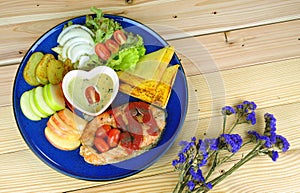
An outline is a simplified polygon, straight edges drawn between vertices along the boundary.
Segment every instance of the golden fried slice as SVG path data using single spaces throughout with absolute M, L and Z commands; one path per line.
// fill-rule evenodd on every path
M 61 82 L 63 78 L 64 74 L 65 71 L 63 62 L 59 60 L 53 59 L 49 61 L 47 68 L 47 73 L 48 79 L 51 84 L 57 84 Z
M 47 71 L 47 67 L 50 60 L 55 59 L 54 55 L 50 54 L 46 54 L 42 57 L 41 61 L 38 64 L 36 68 L 36 78 L 38 81 L 40 83 L 44 85 L 49 83 L 48 78 Z
M 39 63 L 43 57 L 45 55 L 41 52 L 34 52 L 30 57 L 25 67 L 23 72 L 23 76 L 26 82 L 31 85 L 34 86 L 36 86 L 40 84 L 36 78 L 36 68 Z

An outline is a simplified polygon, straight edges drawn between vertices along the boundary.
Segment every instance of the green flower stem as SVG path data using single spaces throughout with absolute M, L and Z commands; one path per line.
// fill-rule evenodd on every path
M 206 182 L 208 179 L 214 171 L 218 164 L 218 159 L 219 151 L 215 151 L 216 153 L 216 154 L 213 161 L 212 165 L 205 179 Z
M 186 162 L 180 170 L 182 170 L 181 171 L 178 183 L 176 185 L 175 190 L 174 188 L 173 193 L 179 193 L 183 192 L 184 188 L 185 188 L 187 183 L 191 178 L 191 177 L 188 173 L 190 169 L 193 165 L 188 162 Z M 195 160 L 194 157 L 195 159 L 198 155 L 198 153 L 197 148 L 196 150 L 194 146 L 193 148 L 193 152 L 196 152 L 192 159 L 189 155 L 186 159 L 189 160 Z
M 184 189 L 189 179 L 189 175 L 187 175 L 187 171 L 188 173 L 191 166 L 191 164 L 185 163 L 184 167 L 183 167 L 179 176 L 179 180 L 177 184 L 176 185 L 175 190 L 174 188 L 173 193 L 179 193 L 183 192 Z
M 225 114 L 223 117 L 223 133 L 222 131 L 223 135 L 225 133 L 226 125 L 227 116 Z
M 243 158 L 231 168 L 228 171 L 216 178 L 209 182 L 214 186 L 221 182 L 224 179 L 228 176 L 232 174 L 233 172 L 239 168 L 244 164 L 252 159 L 257 156 L 260 150 L 262 144 L 260 143 L 258 143 L 254 149 L 250 152 Z
M 240 114 L 239 112 L 238 117 L 233 125 L 229 131 L 228 134 L 230 134 L 239 123 L 240 119 L 242 116 L 241 112 Z M 224 133 L 224 132 L 223 131 L 223 133 Z

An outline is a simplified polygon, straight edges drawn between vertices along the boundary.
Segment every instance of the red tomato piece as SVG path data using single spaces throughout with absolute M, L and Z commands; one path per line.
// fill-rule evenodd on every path
M 101 43 L 98 43 L 95 47 L 95 52 L 100 58 L 104 60 L 108 60 L 109 59 L 111 54 L 107 47 L 106 48 L 105 44 Z
M 95 137 L 100 137 L 104 139 L 107 138 L 108 134 L 108 133 L 111 129 L 111 126 L 109 125 L 103 125 L 101 126 L 97 129 L 95 133 Z
M 109 150 L 110 148 L 106 141 L 102 138 L 100 137 L 95 137 L 94 140 L 94 144 L 98 151 L 102 153 L 103 153 Z
M 113 128 L 115 129 L 111 129 L 108 134 L 108 139 L 107 141 L 109 146 L 112 147 L 116 147 L 118 144 L 120 139 L 120 135 L 121 131 L 119 129 Z
M 111 39 L 108 39 L 105 43 L 105 45 L 111 53 L 115 53 L 119 51 L 119 44 L 115 41 Z
M 86 88 L 85 91 L 85 96 L 89 104 L 93 104 L 96 103 L 100 101 L 100 95 L 97 90 L 96 90 L 94 86 L 90 86 Z
M 114 32 L 113 35 L 115 41 L 120 45 L 122 45 L 126 42 L 127 38 L 125 34 L 122 32 L 124 31 L 118 30 Z

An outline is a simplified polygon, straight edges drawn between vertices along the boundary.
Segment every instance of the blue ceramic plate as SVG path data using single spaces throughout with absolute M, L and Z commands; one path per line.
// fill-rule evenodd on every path
M 33 88 L 24 81 L 22 73 L 29 58 L 33 52 L 40 51 L 44 53 L 51 53 L 55 55 L 51 48 L 57 46 L 56 40 L 64 25 L 70 21 L 65 21 L 47 32 L 34 43 L 25 56 L 22 61 L 17 72 L 14 84 L 13 95 L 13 105 L 15 118 L 20 131 L 24 139 L 33 152 L 48 165 L 58 171 L 72 177 L 87 180 L 112 180 L 121 178 L 132 175 L 148 167 L 159 159 L 171 146 L 180 131 L 186 115 L 187 107 L 187 84 L 185 75 L 181 65 L 180 67 L 172 90 L 170 99 L 166 109 L 168 114 L 166 129 L 156 147 L 134 158 L 114 164 L 110 164 L 102 166 L 96 166 L 86 163 L 83 158 L 79 154 L 79 149 L 71 151 L 63 151 L 55 148 L 48 142 L 44 135 L 44 131 L 48 118 L 43 119 L 40 121 L 30 121 L 24 116 L 20 108 L 20 98 L 22 93 Z M 157 50 L 168 44 L 156 33 L 144 25 L 136 21 L 123 17 L 111 15 L 104 15 L 113 19 L 121 24 L 126 31 L 130 31 L 134 33 L 139 34 L 143 37 L 147 53 Z M 136 100 L 119 93 L 115 101 L 121 104 L 130 100 Z M 85 15 L 71 20 L 74 24 L 85 24 Z M 181 63 L 175 54 L 170 65 L 179 64 Z

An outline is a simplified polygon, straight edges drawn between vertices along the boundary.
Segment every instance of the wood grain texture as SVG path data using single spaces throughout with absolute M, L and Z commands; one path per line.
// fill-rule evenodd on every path
M 284 1 L 277 0 L 272 2 L 247 0 L 242 2 L 237 0 L 233 1 L 205 1 L 189 0 L 183 1 L 179 0 L 135 1 L 135 3 L 130 5 L 126 4 L 122 1 L 98 2 L 92 2 L 88 3 L 83 6 L 77 1 L 53 1 L 49 2 L 45 1 L 39 2 L 25 0 L 21 1 L 0 1 L 0 40 L 3 45 L 0 49 L 0 65 L 7 64 L 11 64 L 15 62 L 20 62 L 22 57 L 34 42 L 42 35 L 50 29 L 65 20 L 90 13 L 88 8 L 92 5 L 102 8 L 105 13 L 115 14 L 128 17 L 139 21 L 147 25 L 152 28 L 167 40 L 213 33 L 222 32 L 251 27 L 299 19 L 300 15 L 298 11 L 300 7 L 300 3 L 296 0 Z M 153 14 L 151 10 L 156 10 L 159 14 Z M 176 8 L 180 6 L 180 10 Z M 173 9 L 168 8 L 173 7 Z
M 245 193 L 262 192 L 298 192 L 300 185 L 292 182 L 294 179 L 298 179 L 300 175 L 291 171 L 297 169 L 297 165 L 292 165 L 289 167 L 290 160 L 297 161 L 299 155 L 294 157 L 294 153 L 300 153 L 298 152 L 287 153 L 282 156 L 278 162 L 274 163 L 269 159 L 265 157 L 256 158 L 255 161 L 247 163 L 242 169 L 230 176 L 220 184 L 221 185 L 216 187 L 210 192 L 215 193 L 232 193 L 241 192 Z M 75 193 L 86 192 L 90 193 L 99 192 L 112 192 L 117 193 L 132 192 L 137 193 L 152 192 L 163 193 L 172 191 L 177 182 L 177 173 L 173 172 L 169 172 L 159 175 L 157 175 L 141 179 L 131 180 L 130 183 L 128 181 L 124 181 L 102 186 L 101 185 L 75 191 L 70 191 Z M 292 187 L 287 190 L 286 191 L 287 186 Z M 220 168 L 221 171 L 224 168 Z M 122 189 L 118 188 L 122 186 Z M 231 165 L 232 163 L 226 166 Z
M 300 57 L 300 36 L 299 32 L 300 24 L 300 20 L 293 21 L 276 24 L 256 27 L 246 29 L 238 30 L 227 32 L 227 42 L 224 33 L 219 33 L 208 35 L 198 36 L 193 38 L 189 38 L 170 41 L 168 42 L 174 46 L 182 59 L 185 66 L 186 74 L 191 75 L 196 72 L 203 73 L 212 72 L 220 70 L 244 67 L 257 64 Z

